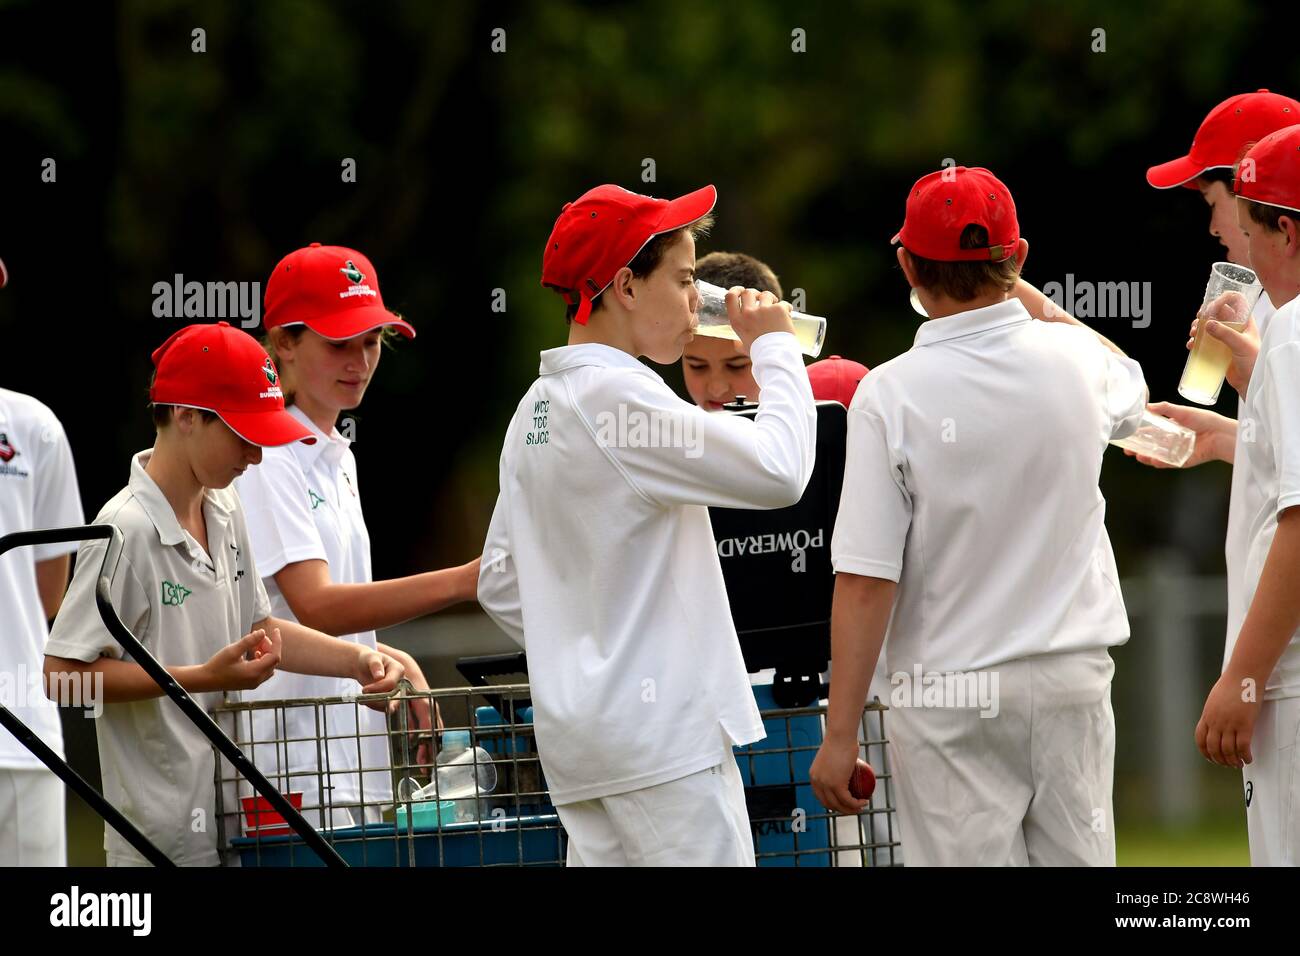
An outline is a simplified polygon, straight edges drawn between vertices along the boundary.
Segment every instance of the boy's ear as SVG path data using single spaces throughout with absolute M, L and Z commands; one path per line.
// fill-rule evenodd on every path
M 914 269 L 913 269 L 909 253 L 903 246 L 899 245 L 896 251 L 896 256 L 900 266 L 910 287 L 916 288 L 918 284 Z
M 1300 217 L 1282 216 L 1279 220 L 1279 228 L 1284 233 L 1285 253 L 1289 256 L 1300 256 Z
M 1027 240 L 1022 237 L 1018 241 L 1016 254 L 1018 271 L 1023 273 L 1023 271 L 1029 248 Z
M 631 283 L 635 277 L 631 269 L 625 266 L 617 272 L 609 287 L 602 297 L 613 294 L 615 300 L 625 309 L 632 309 L 635 303 L 635 294 Z

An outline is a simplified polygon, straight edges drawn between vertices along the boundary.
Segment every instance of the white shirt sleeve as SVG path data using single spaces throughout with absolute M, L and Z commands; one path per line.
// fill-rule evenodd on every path
M 1265 357 L 1268 378 L 1261 411 L 1267 416 L 1274 447 L 1274 455 L 1278 476 L 1276 514 L 1300 504 L 1300 409 L 1296 402 L 1296 384 L 1300 382 L 1300 342 L 1288 341 L 1268 351 Z
M 72 454 L 66 435 L 60 423 L 51 412 L 42 426 L 39 468 L 35 470 L 35 481 L 33 507 L 34 528 L 44 529 L 84 525 L 85 521 Z M 79 547 L 78 542 L 63 542 L 36 546 L 33 550 L 35 561 L 43 561 L 76 551 Z
M 848 412 L 845 468 L 840 503 L 831 545 L 833 571 L 898 581 L 901 574 L 906 541 L 912 518 L 912 500 L 906 487 L 900 451 L 891 447 L 885 424 L 869 392 L 864 401 L 861 390 Z
M 478 601 L 485 611 L 499 627 L 521 647 L 525 646 L 522 606 L 514 557 L 511 550 L 506 501 L 506 487 L 503 479 L 501 492 L 496 503 L 483 549 L 478 584 Z
M 247 470 L 235 483 L 243 507 L 257 573 L 264 578 L 273 576 L 287 565 L 306 560 L 329 560 L 311 512 L 310 498 L 306 479 L 292 454 L 264 454 L 263 462 Z
M 682 504 L 759 509 L 782 508 L 798 502 L 811 476 L 815 458 L 816 410 L 810 383 L 794 336 L 789 333 L 768 333 L 756 339 L 751 349 L 752 369 L 763 396 L 754 420 L 704 410 L 679 398 L 664 384 L 647 376 L 619 376 L 617 394 L 603 394 L 596 413 L 583 412 L 598 444 L 633 487 L 647 500 L 665 507 Z M 646 440 L 637 440 L 637 427 Z
M 91 663 L 103 655 L 120 660 L 124 655 L 124 649 L 111 635 L 99 614 L 95 598 L 98 577 L 107 541 L 97 540 L 87 542 L 79 549 L 71 582 L 52 627 L 45 649 L 47 655 Z M 122 622 L 147 647 L 148 626 L 151 610 L 149 598 L 124 553 L 119 561 L 110 586 L 112 604 Z
M 1106 383 L 1105 410 L 1111 425 L 1111 440 L 1127 437 L 1135 432 L 1139 426 L 1148 400 L 1148 390 L 1141 367 L 1135 360 L 1117 354 L 1108 348 L 1096 343 L 1104 351 L 1106 362 Z

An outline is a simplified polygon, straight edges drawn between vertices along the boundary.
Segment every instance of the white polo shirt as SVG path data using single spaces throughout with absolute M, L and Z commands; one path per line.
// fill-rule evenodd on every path
M 254 623 L 270 616 L 270 605 L 253 562 L 244 515 L 232 489 L 206 490 L 203 507 L 209 552 L 182 528 L 164 494 L 144 469 L 152 452 L 147 449 L 133 457 L 128 486 L 108 501 L 94 522 L 115 524 L 122 532 L 125 546 L 110 585 L 113 604 L 123 623 L 164 667 L 201 664 L 251 631 Z M 218 865 L 213 746 L 169 698 L 159 697 L 135 702 L 106 704 L 96 726 L 105 797 L 178 865 Z M 46 646 L 46 654 L 90 663 L 102 656 L 130 660 L 102 622 L 95 604 L 95 588 L 106 541 L 85 542 L 78 551 L 73 579 Z M 110 865 L 143 865 L 145 861 L 112 827 L 105 826 L 105 848 Z M 238 692 L 209 692 L 190 695 L 206 712 L 225 699 L 238 700 Z M 233 786 L 222 795 L 227 812 L 236 807 Z M 233 779 L 233 771 L 223 760 L 223 779 Z
M 1300 504 L 1300 310 L 1300 299 L 1293 299 L 1274 312 L 1263 335 L 1241 415 L 1234 469 L 1242 472 L 1243 500 L 1259 504 L 1246 516 L 1246 553 L 1240 576 L 1229 581 L 1229 591 L 1238 590 L 1240 619 L 1228 635 L 1225 662 L 1231 655 L 1258 583 L 1276 532 L 1278 516 L 1285 510 Z M 1293 635 L 1266 684 L 1263 700 L 1300 696 L 1300 631 Z
M 287 565 L 306 560 L 325 560 L 333 583 L 355 584 L 372 582 L 370 540 L 362 512 L 355 458 L 348 441 L 334 428 L 327 437 L 296 404 L 287 410 L 315 435 L 318 441 L 264 449 L 262 462 L 239 477 L 235 484 L 247 515 L 254 556 L 276 618 L 297 619 L 273 577 Z M 326 706 L 329 802 L 334 805 L 390 800 L 392 790 L 386 719 L 382 713 L 352 703 Z M 298 743 L 253 747 L 252 759 L 268 778 L 279 772 L 292 773 L 290 789 L 304 792 L 303 806 L 326 805 L 320 790 L 317 709 L 310 707 L 285 708 L 281 720 L 273 710 L 253 711 L 253 741 L 298 740 Z M 257 689 L 244 693 L 244 699 L 277 700 L 355 695 L 356 680 L 279 672 Z M 338 637 L 374 649 L 378 643 L 375 630 Z M 365 766 L 364 795 L 357 770 Z M 363 735 L 358 747 L 357 714 Z M 336 815 L 334 825 L 347 822 Z
M 593 343 L 543 351 L 539 376 L 519 404 L 507 431 L 500 463 L 500 492 L 484 549 L 478 592 L 481 605 L 527 652 L 538 748 L 553 800 L 560 805 L 653 786 L 716 765 L 726 737 L 739 746 L 765 736 L 733 625 L 707 507 L 778 508 L 798 501 L 811 475 L 815 451 L 816 410 L 796 340 L 790 333 L 770 333 L 755 340 L 750 355 L 763 400 L 754 420 L 705 411 L 677 397 L 658 375 L 624 351 Z
M 72 455 L 64 430 L 51 410 L 33 397 L 0 388 L 0 537 L 14 532 L 83 525 L 84 519 Z M 48 627 L 36 580 L 36 563 L 76 551 L 77 542 L 18 548 L 0 556 L 0 604 L 4 609 L 4 624 L 0 631 L 0 703 L 8 708 L 46 744 L 62 756 L 63 746 L 58 708 L 45 695 L 42 688 L 43 659 Z M 44 765 L 5 729 L 0 728 L 0 769 L 44 769 Z
M 1105 503 L 1097 484 L 1107 441 L 1133 433 L 1139 422 L 1148 396 L 1139 364 L 1105 349 L 1091 332 L 1071 325 L 1036 321 L 1016 299 L 922 323 L 911 350 L 877 367 L 862 382 L 850 407 L 845 477 L 832 546 L 834 570 L 899 582 L 886 644 L 889 672 L 973 670 L 1032 655 L 1119 645 L 1128 639 L 1129 629 L 1104 519 Z
M 1225 559 L 1227 586 L 1227 631 L 1223 663 L 1225 667 L 1246 614 L 1248 603 L 1245 597 L 1245 570 L 1250 544 L 1250 522 L 1266 503 L 1259 497 L 1263 489 L 1257 484 L 1247 485 L 1245 480 L 1247 469 L 1237 466 L 1243 461 L 1242 434 L 1239 428 L 1236 439 L 1225 543 Z M 1252 312 L 1262 339 L 1276 310 L 1266 292 L 1262 293 Z M 1245 398 L 1238 398 L 1238 421 L 1245 415 Z

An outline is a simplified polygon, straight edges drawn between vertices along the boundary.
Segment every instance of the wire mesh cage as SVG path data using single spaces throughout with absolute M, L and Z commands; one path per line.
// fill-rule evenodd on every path
M 225 702 L 213 711 L 214 720 L 348 864 L 358 866 L 563 866 L 568 842 L 548 792 L 533 732 L 533 714 L 527 684 L 417 691 L 404 682 L 395 695 Z M 877 787 L 868 806 L 855 817 L 830 813 L 815 800 L 807 775 L 823 736 L 826 706 L 778 707 L 756 686 L 767 738 L 737 750 L 759 866 L 887 866 L 901 863 L 883 705 L 872 701 L 861 715 L 860 751 L 877 772 Z M 218 754 L 216 780 L 219 837 L 229 863 L 245 866 L 320 866 L 320 858 Z

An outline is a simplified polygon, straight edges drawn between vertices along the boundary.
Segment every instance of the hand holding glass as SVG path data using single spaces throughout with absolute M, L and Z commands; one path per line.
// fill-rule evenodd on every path
M 1216 403 L 1232 358 L 1231 350 L 1227 345 L 1206 332 L 1206 325 L 1211 319 L 1237 331 L 1244 330 L 1262 289 L 1254 272 L 1244 267 L 1225 262 L 1214 263 L 1201 308 L 1198 313 L 1195 339 L 1177 390 L 1183 397 L 1202 405 L 1212 405 Z
M 696 284 L 699 291 L 698 326 L 695 331 L 696 335 L 730 339 L 740 341 L 739 335 L 731 328 L 725 300 L 727 290 L 702 280 L 697 280 Z M 791 317 L 796 337 L 803 353 L 811 357 L 819 355 L 824 341 L 827 319 L 808 315 L 792 310 Z

